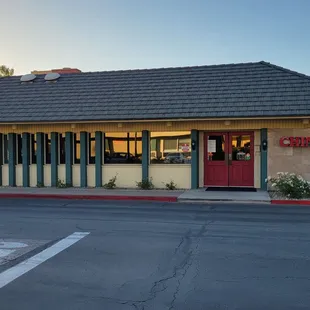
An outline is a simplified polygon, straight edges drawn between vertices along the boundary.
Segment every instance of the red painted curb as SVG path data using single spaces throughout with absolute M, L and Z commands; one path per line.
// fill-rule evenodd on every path
M 282 205 L 310 205 L 310 200 L 271 200 L 271 204 Z
M 57 199 L 80 200 L 121 200 L 125 201 L 128 200 L 149 201 L 172 202 L 177 202 L 178 197 L 168 196 L 129 196 L 107 195 L 80 195 L 58 194 L 31 194 L 21 193 L 17 194 L 9 193 L 1 193 L 0 198 L 34 198 L 53 199 Z

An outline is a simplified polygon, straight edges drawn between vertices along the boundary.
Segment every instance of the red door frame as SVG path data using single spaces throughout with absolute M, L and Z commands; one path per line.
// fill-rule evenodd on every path
M 207 187 L 217 186 L 230 187 L 236 186 L 237 187 L 254 187 L 254 131 L 232 131 L 230 132 L 207 132 L 204 136 L 204 186 Z M 247 161 L 232 161 L 232 135 L 245 135 L 250 136 L 250 150 L 251 158 Z M 224 136 L 225 142 L 225 161 L 213 161 L 211 163 L 208 159 L 208 136 Z
M 220 186 L 227 187 L 229 184 L 229 179 L 228 162 L 227 164 L 228 158 L 228 154 L 227 150 L 229 141 L 228 136 L 228 132 L 209 132 L 204 134 L 204 184 L 206 187 L 211 186 Z M 208 136 L 223 136 L 225 140 L 224 150 L 225 152 L 225 160 L 221 161 L 208 161 Z

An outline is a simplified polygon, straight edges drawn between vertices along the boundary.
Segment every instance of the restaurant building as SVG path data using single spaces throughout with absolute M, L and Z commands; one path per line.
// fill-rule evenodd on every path
M 60 182 L 76 187 L 100 187 L 117 175 L 117 187 L 134 188 L 139 180 L 151 178 L 156 188 L 163 188 L 165 183 L 172 181 L 180 188 L 188 189 L 202 187 L 248 187 L 266 190 L 266 176 L 286 171 L 299 173 L 310 180 L 310 77 L 265 62 L 189 67 L 67 74 L 51 73 L 0 78 L 0 182 L 2 186 L 21 186 L 25 187 L 56 186 Z

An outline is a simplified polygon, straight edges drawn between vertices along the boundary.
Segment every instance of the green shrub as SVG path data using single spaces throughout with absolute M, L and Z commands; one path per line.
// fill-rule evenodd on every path
M 294 174 L 295 173 L 285 173 L 279 172 L 275 178 L 268 177 L 268 183 L 270 183 L 272 188 L 273 188 L 284 197 L 292 199 L 299 199 L 306 198 L 310 197 L 310 186 L 309 182 L 305 180 L 302 176 Z
M 135 182 L 137 183 L 137 187 L 144 190 L 150 190 L 154 188 L 154 186 L 152 182 L 152 178 L 148 179 L 141 179 L 143 180 L 139 182 Z
M 44 183 L 38 182 L 37 184 L 37 188 L 44 188 L 45 187 Z
M 115 176 L 108 181 L 108 182 L 103 185 L 103 188 L 108 189 L 115 189 L 116 187 L 116 185 L 117 175 Z
M 173 182 L 175 181 L 172 180 L 168 183 L 164 183 L 167 190 L 175 190 L 177 188 L 177 184 Z
M 56 184 L 56 188 L 67 188 L 71 187 L 71 185 L 64 182 L 60 179 L 58 179 Z

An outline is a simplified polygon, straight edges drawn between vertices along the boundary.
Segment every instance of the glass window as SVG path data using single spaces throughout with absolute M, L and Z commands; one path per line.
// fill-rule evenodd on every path
M 73 146 L 74 158 L 74 162 L 72 163 L 76 164 L 80 164 L 80 134 L 78 133 L 73 135 Z
M 45 143 L 45 164 L 51 164 L 51 134 L 46 134 L 44 135 Z
M 225 161 L 225 150 L 226 146 L 225 143 L 225 139 L 226 135 L 215 135 L 213 136 L 208 136 L 208 143 L 207 147 L 208 153 L 208 160 L 211 161 Z
M 90 133 L 88 137 L 88 144 L 89 160 L 89 164 L 95 164 L 96 147 L 95 146 L 95 133 Z
M 243 135 L 237 136 L 233 135 L 231 139 L 232 155 L 232 160 L 235 161 L 247 161 L 251 159 L 251 150 L 250 145 L 251 137 L 248 135 Z
M 9 156 L 8 143 L 8 135 L 3 135 L 3 162 L 4 164 L 8 164 L 9 160 Z
M 151 154 L 150 153 L 151 164 L 191 164 L 191 139 L 190 132 L 184 131 L 186 132 L 151 132 L 150 150 Z
M 61 164 L 65 164 L 65 156 L 66 158 L 65 151 L 65 134 L 59 134 L 58 139 L 59 137 L 59 163 Z
M 109 164 L 128 164 L 141 163 L 142 159 L 142 132 L 136 133 L 105 133 L 104 152 L 104 163 Z
M 31 153 L 31 164 L 36 164 L 37 162 L 37 147 L 36 136 L 33 134 L 31 134 L 30 137 Z
M 19 134 L 16 135 L 17 139 L 16 138 L 17 147 L 16 145 L 17 164 L 22 164 L 22 136 Z

